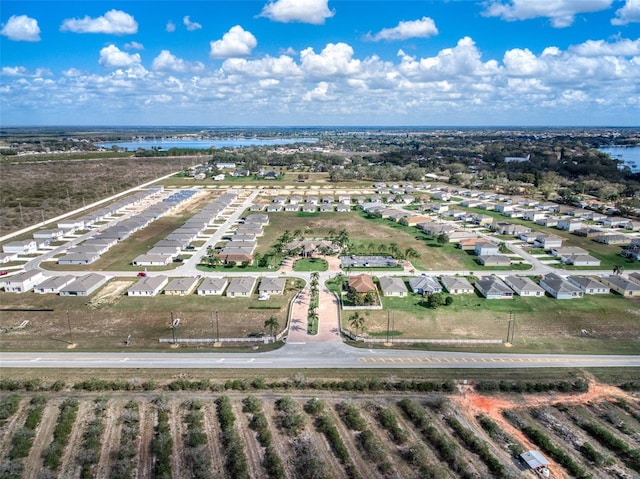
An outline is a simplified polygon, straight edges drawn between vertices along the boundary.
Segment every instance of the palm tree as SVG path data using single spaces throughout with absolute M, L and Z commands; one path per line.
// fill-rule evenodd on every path
M 347 230 L 343 229 L 339 232 L 338 237 L 338 243 L 342 246 L 343 246 L 349 243 L 349 234 Z
M 334 228 L 330 228 L 328 231 L 328 235 L 330 239 L 334 239 L 332 238 L 336 237 L 336 230 Z
M 266 320 L 264 324 L 264 327 L 269 329 L 273 338 L 273 339 L 275 343 L 275 332 L 279 326 L 279 324 L 278 319 L 274 316 L 272 316 Z
M 379 253 L 383 253 L 386 252 L 387 248 L 386 244 L 382 243 L 378 246 L 378 251 Z
M 318 314 L 316 309 L 310 309 L 308 315 L 308 329 L 313 329 L 315 325 L 317 325 L 319 318 Z
M 293 237 L 296 238 L 302 239 L 303 235 L 303 233 L 301 229 L 295 229 L 293 233 Z
M 406 258 L 409 259 L 416 259 L 420 258 L 420 254 L 412 247 L 410 247 L 406 249 L 405 254 Z
M 364 330 L 365 321 L 366 321 L 365 317 L 360 315 L 359 312 L 356 312 L 350 316 L 348 320 L 350 326 L 354 331 L 355 329 L 356 335 L 360 330 Z

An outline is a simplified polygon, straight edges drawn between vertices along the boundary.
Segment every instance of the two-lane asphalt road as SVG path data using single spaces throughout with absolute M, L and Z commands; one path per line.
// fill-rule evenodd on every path
M 559 368 L 606 367 L 640 367 L 640 356 L 592 355 L 496 354 L 449 352 L 387 350 L 377 349 L 373 350 L 353 348 L 342 343 L 291 343 L 276 351 L 232 354 L 214 353 L 187 353 L 172 352 L 143 353 L 129 352 L 105 353 L 61 352 L 57 353 L 27 352 L 5 352 L 0 355 L 0 368 L 87 368 L 106 369 L 129 368 L 156 369 L 195 369 L 236 368 L 249 369 L 354 368 L 361 369 L 394 368 L 402 369 L 411 368 L 461 368 L 480 369 L 509 368 Z

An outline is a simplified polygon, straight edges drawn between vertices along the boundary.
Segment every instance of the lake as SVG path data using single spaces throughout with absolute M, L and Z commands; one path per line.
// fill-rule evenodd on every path
M 609 154 L 612 158 L 621 160 L 634 172 L 640 172 L 640 147 L 604 147 L 602 148 L 598 148 L 599 151 Z
M 236 139 L 221 139 L 217 140 L 193 139 L 175 139 L 141 140 L 121 142 L 104 142 L 95 145 L 104 148 L 112 148 L 114 145 L 120 148 L 134 151 L 140 149 L 148 150 L 154 148 L 165 150 L 176 148 L 207 149 L 213 148 L 231 148 L 261 146 L 265 146 L 288 145 L 298 143 L 314 143 L 318 141 L 316 138 L 283 138 L 267 139 L 245 138 L 238 138 Z

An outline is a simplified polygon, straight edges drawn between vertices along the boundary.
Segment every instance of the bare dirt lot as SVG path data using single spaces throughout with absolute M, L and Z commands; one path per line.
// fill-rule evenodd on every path
M 534 478 L 513 456 L 520 451 L 546 447 L 527 433 L 527 427 L 539 430 L 562 453 L 554 456 L 546 451 L 552 478 L 590 477 L 597 478 L 635 478 L 640 471 L 637 454 L 640 443 L 640 401 L 616 387 L 591 382 L 588 392 L 571 394 L 482 395 L 469 385 L 459 384 L 456 393 L 344 392 L 322 390 L 184 391 L 150 391 L 94 393 L 69 390 L 47 394 L 43 414 L 33 430 L 33 439 L 27 456 L 16 458 L 14 446 L 23 432 L 34 392 L 0 393 L 2 407 L 17 395 L 18 405 L 1 427 L 0 458 L 3 478 L 40 477 L 80 478 L 80 462 L 87 459 L 90 431 L 98 417 L 101 445 L 90 468 L 91 477 L 122 477 L 147 478 L 160 477 L 158 449 L 162 439 L 172 438 L 164 452 L 168 469 L 162 477 L 223 477 L 233 479 L 244 477 L 331 478 L 352 477 L 383 478 L 400 477 L 404 478 L 511 477 Z M 59 409 L 64 397 L 79 400 L 79 409 L 63 447 L 60 465 L 53 469 L 43 465 L 43 453 L 51 443 L 53 430 L 60 420 Z M 222 431 L 217 400 L 222 396 L 229 397 L 240 453 L 228 454 L 229 435 Z M 123 455 L 122 448 L 131 429 L 135 435 L 134 449 Z M 595 430 L 604 430 L 627 454 L 614 450 L 613 442 L 595 434 Z M 161 410 L 166 418 L 166 432 L 158 427 Z M 198 469 L 199 462 L 210 464 L 207 470 Z M 104 404 L 101 414 L 96 417 L 97 404 Z M 335 427 L 336 436 L 325 432 Z M 307 455 L 310 446 L 315 455 Z
M 54 161 L 10 164 L 6 162 L 0 164 L 0 234 L 4 234 L 58 215 L 104 198 L 180 169 L 181 161 L 186 167 L 196 161 L 190 158 L 132 158 L 105 158 L 81 160 L 59 160 Z

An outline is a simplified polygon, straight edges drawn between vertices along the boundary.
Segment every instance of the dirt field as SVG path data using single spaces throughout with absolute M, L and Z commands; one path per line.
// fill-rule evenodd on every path
M 0 167 L 0 216 L 0 234 L 5 234 L 42 221 L 56 216 L 91 203 L 180 169 L 180 165 L 189 166 L 197 160 L 186 158 L 104 158 L 89 160 L 65 160 L 46 162 L 20 163 L 10 164 L 5 162 Z
M 594 478 L 633 479 L 640 472 L 637 457 L 616 453 L 606 441 L 599 441 L 583 425 L 588 424 L 604 430 L 631 451 L 640 448 L 640 403 L 637 398 L 611 386 L 592 382 L 588 392 L 575 394 L 483 395 L 461 383 L 454 394 L 379 392 L 344 393 L 315 390 L 268 391 L 113 392 L 102 394 L 69 390 L 47 394 L 42 417 L 34 429 L 32 444 L 25 458 L 16 458 L 13 446 L 23 429 L 34 393 L 20 393 L 18 406 L 0 428 L 0 460 L 3 478 L 80 477 L 81 462 L 88 457 L 88 429 L 100 425 L 100 446 L 90 467 L 91 477 L 117 477 L 147 478 L 160 477 L 154 467 L 160 458 L 155 452 L 160 438 L 171 437 L 167 460 L 170 470 L 166 478 L 219 477 L 234 479 L 242 477 L 269 477 L 265 444 L 254 416 L 264 414 L 263 427 L 270 437 L 268 444 L 271 460 L 281 463 L 282 477 L 294 479 L 312 477 L 328 478 L 366 477 L 371 479 L 398 478 L 516 477 L 535 478 L 513 457 L 511 452 L 542 448 L 524 432 L 527 426 L 538 429 L 573 462 L 572 471 L 585 470 Z M 52 470 L 43 465 L 43 453 L 52 441 L 52 433 L 59 420 L 59 410 L 63 397 L 79 399 L 78 411 L 63 449 L 59 466 Z M 233 456 L 236 461 L 243 461 L 247 475 L 231 473 L 216 402 L 224 394 L 230 400 L 241 452 Z M 345 449 L 339 456 L 320 426 L 320 416 L 323 423 L 333 424 Z M 555 459 L 546 454 L 553 479 L 568 479 L 575 476 Z M 134 449 L 124 456 L 119 453 L 131 427 L 135 433 Z M 168 433 L 160 433 L 158 427 L 159 411 L 166 413 Z M 395 429 L 379 418 L 383 411 L 396 424 Z M 486 447 L 481 455 L 473 444 L 474 438 Z M 304 454 L 304 445 L 310 443 L 314 453 L 312 457 Z M 312 397 L 321 402 L 319 410 L 310 407 Z M 196 467 L 199 461 L 210 465 L 203 473 Z M 505 410 L 509 417 L 518 419 L 518 427 L 504 417 Z M 6 403 L 11 394 L 1 393 L 0 402 Z M 192 422 L 194 410 L 198 411 L 200 421 Z M 283 401 L 288 402 L 288 415 L 283 413 Z M 122 467 L 129 471 L 125 476 L 118 475 Z M 415 413 L 423 416 L 418 423 Z
M 0 313 L 0 330 L 7 329 L 0 336 L 1 350 L 57 350 L 66 348 L 69 343 L 75 343 L 78 350 L 115 351 L 124 349 L 127 337 L 131 335 L 130 347 L 136 350 L 165 350 L 169 345 L 159 343 L 158 338 L 172 338 L 171 314 L 182 319 L 176 331 L 177 338 L 213 338 L 219 333 L 222 338 L 245 337 L 251 334 L 266 333 L 264 322 L 273 315 L 277 318 L 281 329 L 285 327 L 289 302 L 297 291 L 292 282 L 288 283 L 284 295 L 272 295 L 268 301 L 259 301 L 256 293 L 250 299 L 192 295 L 184 296 L 170 296 L 160 295 L 149 298 L 123 296 L 126 290 L 132 283 L 131 279 L 116 278 L 88 299 L 80 297 L 62 297 L 55 295 L 3 295 L 2 300 L 3 309 Z M 25 329 L 13 329 L 25 320 L 30 321 Z

